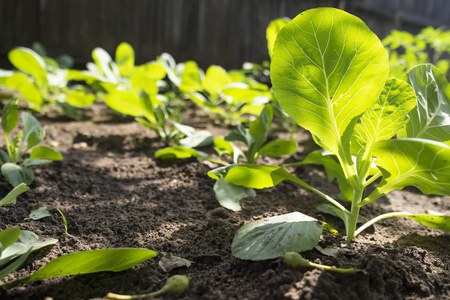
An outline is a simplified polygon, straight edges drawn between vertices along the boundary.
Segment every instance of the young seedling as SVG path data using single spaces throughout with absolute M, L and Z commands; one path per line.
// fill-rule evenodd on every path
M 276 140 L 266 143 L 272 126 L 273 111 L 271 105 L 266 105 L 258 118 L 249 123 L 249 128 L 240 125 L 234 130 L 227 134 L 225 138 L 217 137 L 214 142 L 214 147 L 219 156 L 230 155 L 234 164 L 238 164 L 240 156 L 246 163 L 255 163 L 258 158 L 263 155 L 267 155 L 275 157 L 291 154 L 297 149 L 297 143 L 292 140 Z M 255 197 L 256 194 L 254 190 L 220 180 L 217 180 L 214 186 L 216 198 L 221 205 L 230 210 L 237 211 L 241 211 L 240 200 L 246 197 Z M 184 147 L 169 147 L 160 150 L 155 153 L 155 158 L 166 159 L 176 159 L 195 157 L 199 158 L 223 165 L 228 169 L 229 163 L 212 158 L 206 154 L 195 149 Z M 247 146 L 247 150 L 243 151 L 234 144 L 233 141 L 243 142 Z
M 34 172 L 28 167 L 50 163 L 52 161 L 58 161 L 62 160 L 62 155 L 57 151 L 45 146 L 37 146 L 45 137 L 46 133 L 46 129 L 41 127 L 37 119 L 30 114 L 25 112 L 21 114 L 24 130 L 19 132 L 13 137 L 10 136 L 12 131 L 16 126 L 18 122 L 18 99 L 10 101 L 4 108 L 2 112 L 2 127 L 4 135 L 6 151 L 0 150 L 0 157 L 1 171 L 3 175 L 10 184 L 16 187 L 23 183 L 30 185 L 34 179 Z M 25 158 L 26 153 L 31 150 L 29 158 Z
M 324 151 L 314 154 L 318 158 L 317 163 L 324 163 L 330 177 L 337 177 L 341 190 L 341 197 L 350 201 L 350 209 L 332 197 L 318 190 L 280 167 L 247 164 L 227 167 L 210 173 L 213 178 L 221 178 L 227 182 L 252 188 L 264 188 L 274 186 L 284 180 L 289 180 L 316 193 L 330 203 L 319 206 L 320 211 L 332 214 L 342 219 L 345 225 L 347 240 L 351 241 L 369 225 L 381 219 L 397 216 L 408 217 L 430 227 L 450 231 L 450 217 L 402 212 L 394 212 L 379 216 L 357 229 L 358 216 L 362 207 L 375 201 L 394 189 L 402 189 L 407 186 L 414 186 L 426 194 L 450 195 L 450 147 L 443 142 L 450 140 L 450 86 L 441 72 L 432 65 L 419 65 L 408 73 L 408 83 L 397 79 L 388 79 L 389 67 L 387 53 L 377 36 L 358 18 L 347 13 L 333 8 L 319 8 L 303 12 L 281 30 L 275 43 L 271 66 L 271 75 L 275 97 L 283 109 L 301 126 L 311 133 L 315 141 Z M 255 242 L 251 231 L 240 234 L 233 244 L 247 241 L 247 248 L 250 252 L 254 247 L 253 243 L 264 243 L 263 238 Z M 280 228 L 288 227 L 301 221 L 290 219 L 280 224 Z M 365 188 L 381 179 L 376 189 L 369 194 Z M 317 244 L 320 235 L 302 237 L 312 239 Z M 258 259 L 265 259 L 264 248 Z M 290 240 L 282 240 L 282 245 Z M 279 249 L 277 256 L 283 255 Z
M 67 116 L 74 119 L 82 118 L 75 108 L 87 107 L 95 101 L 95 96 L 87 91 L 86 87 L 82 85 L 69 85 L 68 70 L 60 68 L 57 61 L 49 57 L 39 55 L 38 53 L 31 49 L 23 47 L 18 47 L 13 49 L 8 53 L 8 57 L 12 65 L 19 70 L 11 73 L 0 80 L 3 85 L 19 92 L 22 98 L 26 100 L 30 107 L 36 111 L 43 112 L 50 106 L 54 105 L 58 105 Z M 0 73 L 1 78 L 3 73 Z

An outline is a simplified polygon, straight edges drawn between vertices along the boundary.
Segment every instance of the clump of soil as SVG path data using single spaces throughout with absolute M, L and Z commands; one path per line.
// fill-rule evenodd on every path
M 236 231 L 247 222 L 269 216 L 298 211 L 323 220 L 342 230 L 340 221 L 327 215 L 319 214 L 315 207 L 324 201 L 314 194 L 290 183 L 284 182 L 275 187 L 257 191 L 257 197 L 242 200 L 242 212 L 231 212 L 219 206 L 212 190 L 214 181 L 206 175 L 212 167 L 210 163 L 195 160 L 180 162 L 160 162 L 152 158 L 155 152 L 164 146 L 153 133 L 133 120 L 116 116 L 101 105 L 96 105 L 88 112 L 91 117 L 83 121 L 71 121 L 64 118 L 41 118 L 41 123 L 48 127 L 47 143 L 59 144 L 57 149 L 63 153 L 64 160 L 35 168 L 36 179 L 28 192 L 19 197 L 16 204 L 0 208 L 0 223 L 3 228 L 14 226 L 59 239 L 58 244 L 33 254 L 21 268 L 5 279 L 10 280 L 30 274 L 58 256 L 82 250 L 123 247 L 138 247 L 149 248 L 158 252 L 158 256 L 124 272 L 83 275 L 45 280 L 2 291 L 1 299 L 103 299 L 108 292 L 124 294 L 141 294 L 159 290 L 170 275 L 185 274 L 191 278 L 190 288 L 180 297 L 184 299 L 450 299 L 450 277 L 448 268 L 450 260 L 450 234 L 425 227 L 408 219 L 388 219 L 378 223 L 351 243 L 326 233 L 320 243 L 321 248 L 333 247 L 339 249 L 337 256 L 327 256 L 315 249 L 302 254 L 311 261 L 343 268 L 356 267 L 366 272 L 355 275 L 346 275 L 315 269 L 289 267 L 280 260 L 254 262 L 238 260 L 231 255 L 231 242 Z M 362 210 L 362 219 L 368 219 L 385 212 L 406 210 L 417 213 L 435 211 L 450 214 L 449 197 L 425 196 L 413 189 L 393 192 L 376 203 Z M 329 183 L 323 170 L 318 166 L 306 166 L 290 170 L 310 184 L 334 196 L 338 193 L 335 183 Z M 35 221 L 24 221 L 32 209 L 43 206 L 58 207 L 68 220 L 70 237 L 64 233 L 61 216 L 56 212 L 50 217 Z M 304 157 L 312 148 L 313 144 L 306 133 L 299 131 L 297 136 L 300 144 L 296 155 L 278 160 L 263 158 L 259 163 L 278 164 Z M 178 268 L 166 274 L 158 265 L 158 259 L 168 252 L 193 262 L 190 268 Z M 199 111 L 194 111 L 186 115 L 186 122 L 222 135 L 230 129 L 216 126 Z M 1 196 L 6 194 L 11 188 L 5 183 L 0 183 Z M 165 298 L 176 298 L 173 294 Z

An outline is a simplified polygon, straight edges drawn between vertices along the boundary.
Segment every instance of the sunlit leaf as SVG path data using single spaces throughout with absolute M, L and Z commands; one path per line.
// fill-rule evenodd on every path
M 45 69 L 45 63 L 41 56 L 31 49 L 23 47 L 17 47 L 12 50 L 8 53 L 8 57 L 11 63 L 18 69 L 22 71 L 31 75 L 35 80 L 38 86 L 42 88 L 47 86 L 47 75 Z
M 289 18 L 277 18 L 279 19 L 272 20 L 269 24 L 266 30 L 267 47 L 268 47 L 269 56 L 272 57 L 273 51 L 273 47 L 277 36 L 280 31 L 290 20 Z
M 341 137 L 354 118 L 365 112 L 378 97 L 388 76 L 389 68 L 387 53 L 377 36 L 358 18 L 343 11 L 331 8 L 317 8 L 302 13 L 287 24 L 280 32 L 275 43 L 271 66 L 271 76 L 275 97 L 285 112 L 293 118 L 298 124 L 311 132 L 325 149 L 337 155 Z
M 409 114 L 410 120 L 406 125 L 405 129 L 398 137 L 419 138 L 429 139 L 442 142 L 450 140 L 450 85 L 444 75 L 435 67 L 430 64 L 423 64 L 415 67 L 410 70 L 407 75 L 409 84 L 413 87 L 417 97 L 417 106 Z
M 377 158 L 375 162 L 383 174 L 383 179 L 378 187 L 368 198 L 365 203 L 374 201 L 388 192 L 395 189 L 402 189 L 407 186 L 415 186 L 425 194 L 450 195 L 450 147 L 442 143 L 429 140 L 408 138 L 410 139 L 401 139 L 382 141 L 376 143 L 373 148 L 373 153 Z
M 92 105 L 95 101 L 97 97 L 93 94 L 89 94 L 84 91 L 72 90 L 66 96 L 66 102 L 73 106 L 80 108 Z
M 135 56 L 133 47 L 129 44 L 125 42 L 122 42 L 116 49 L 115 59 L 116 63 L 121 75 L 125 77 L 130 77 L 131 74 L 133 70 L 135 62 Z
M 374 102 L 362 116 L 359 123 L 355 126 L 355 131 L 352 137 L 352 151 L 355 156 L 360 149 L 366 148 L 366 146 L 370 146 L 377 141 L 390 139 L 401 129 L 408 120 L 406 116 L 409 111 L 416 105 L 416 97 L 413 89 L 405 82 L 398 79 L 388 79 L 377 101 Z

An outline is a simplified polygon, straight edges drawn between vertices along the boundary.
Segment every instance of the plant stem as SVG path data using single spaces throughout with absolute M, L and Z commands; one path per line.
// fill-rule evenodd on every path
M 356 235 L 355 234 L 356 227 L 359 214 L 360 207 L 358 205 L 362 198 L 362 196 L 364 191 L 364 187 L 360 187 L 360 188 L 354 190 L 349 221 L 348 226 L 346 229 L 347 233 L 347 239 L 350 243 L 353 240 Z
M 8 134 L 4 133 L 5 142 L 5 146 L 6 148 L 11 161 L 11 163 L 16 163 L 15 158 L 12 157 L 12 153 L 11 152 Z

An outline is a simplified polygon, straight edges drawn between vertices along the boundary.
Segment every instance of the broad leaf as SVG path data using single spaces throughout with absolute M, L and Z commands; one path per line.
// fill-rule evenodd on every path
M 410 70 L 407 75 L 409 84 L 413 87 L 417 97 L 417 106 L 409 113 L 410 117 L 410 121 L 406 125 L 405 130 L 400 133 L 398 137 L 419 138 L 429 139 L 442 142 L 450 140 L 450 85 L 445 76 L 435 67 L 430 64 L 423 64 L 415 67 Z
M 355 126 L 355 131 L 352 137 L 352 154 L 356 155 L 358 151 L 365 148 L 380 140 L 387 140 L 393 137 L 404 125 L 408 120 L 406 116 L 409 111 L 415 107 L 416 103 L 416 97 L 413 89 L 405 82 L 398 79 L 388 79 L 379 97 L 362 116 L 359 123 Z
M 105 100 L 105 102 L 109 107 L 118 112 L 128 115 L 132 116 L 137 117 L 144 115 L 145 113 L 143 106 L 140 100 L 137 96 L 132 93 L 128 91 L 114 91 L 109 93 Z
M 31 152 L 29 161 L 30 160 L 44 160 L 55 161 L 59 161 L 63 159 L 62 154 L 57 151 L 45 146 L 38 146 L 40 147 L 35 147 Z
M 240 259 L 253 260 L 263 260 L 276 258 L 282 256 L 284 252 L 301 252 L 309 250 L 316 246 L 319 241 L 323 229 L 317 220 L 301 213 L 297 212 L 287 214 L 268 218 L 248 223 L 239 229 L 232 243 L 232 254 Z
M 204 90 L 210 94 L 212 98 L 217 98 L 219 93 L 224 87 L 232 82 L 232 81 L 226 70 L 219 66 L 213 65 L 207 69 L 205 77 L 202 83 Z
M 20 184 L 25 183 L 26 185 L 30 185 L 33 181 L 34 179 L 34 175 L 33 171 L 25 167 L 20 166 L 13 163 L 6 163 L 1 166 L 1 171 L 3 175 L 9 183 L 15 187 L 19 186 Z
M 180 159 L 185 159 L 194 157 L 206 160 L 223 165 L 227 165 L 227 163 L 217 159 L 212 158 L 207 154 L 203 152 L 190 148 L 178 146 L 174 147 L 167 147 L 159 150 L 155 153 L 154 158 L 167 160 Z
M 221 180 L 217 180 L 213 187 L 215 194 L 216 198 L 221 206 L 222 206 L 233 211 L 241 211 L 242 209 L 239 201 L 247 197 L 256 197 L 256 192 L 252 189 L 246 187 L 240 186 L 235 185 Z
M 125 77 L 130 77 L 131 74 L 133 70 L 135 62 L 135 56 L 133 47 L 129 44 L 125 42 L 123 42 L 118 46 L 116 50 L 115 59 L 116 63 L 121 75 Z
M 32 275 L 20 278 L 16 281 L 19 283 L 31 282 L 56 277 L 99 272 L 107 271 L 118 272 L 128 269 L 139 263 L 156 256 L 156 252 L 148 249 L 119 248 L 117 249 L 107 249 L 83 251 L 69 254 L 57 258 L 51 261 Z
M 271 76 L 275 97 L 285 112 L 293 118 L 298 124 L 311 132 L 325 149 L 330 151 L 337 155 L 341 137 L 352 120 L 366 111 L 378 97 L 388 76 L 389 66 L 387 53 L 377 36 L 358 18 L 343 11 L 332 8 L 319 8 L 306 11 L 302 13 L 286 25 L 280 32 L 275 43 L 271 66 Z
M 17 47 L 12 50 L 8 53 L 8 57 L 11 63 L 18 69 L 33 76 L 39 88 L 43 88 L 47 86 L 47 74 L 45 70 L 45 63 L 41 56 L 40 56 L 34 51 L 28 48 L 22 47 Z
M 264 154 L 269 155 L 274 157 L 278 157 L 283 155 L 287 155 L 291 154 L 295 152 L 297 148 L 297 144 L 295 141 L 291 140 L 275 140 L 263 146 L 259 151 L 260 155 Z
M 383 175 L 383 179 L 378 187 L 367 199 L 363 201 L 363 204 L 374 201 L 390 191 L 396 189 L 402 189 L 407 186 L 415 186 L 425 194 L 450 195 L 450 147 L 442 143 L 423 139 L 411 139 L 401 139 L 382 141 L 376 143 L 372 149 L 374 154 L 377 158 L 375 162 L 380 169 Z
M 38 88 L 29 80 L 27 76 L 21 73 L 16 73 L 12 76 L 8 77 L 5 81 L 5 86 L 15 90 L 19 91 L 23 98 L 32 105 L 38 106 L 43 103 L 43 99 L 41 94 Z
M 12 244 L 7 248 L 3 251 L 0 258 L 7 261 L 24 254 L 30 249 L 33 251 L 37 250 L 50 245 L 53 245 L 59 241 L 53 238 L 44 237 L 40 237 L 34 233 L 26 230 L 22 230 L 19 237 L 19 241 Z
M 89 94 L 84 91 L 74 90 L 69 92 L 66 96 L 66 101 L 72 106 L 76 107 L 81 108 L 92 105 L 95 101 L 97 97 L 93 94 Z

